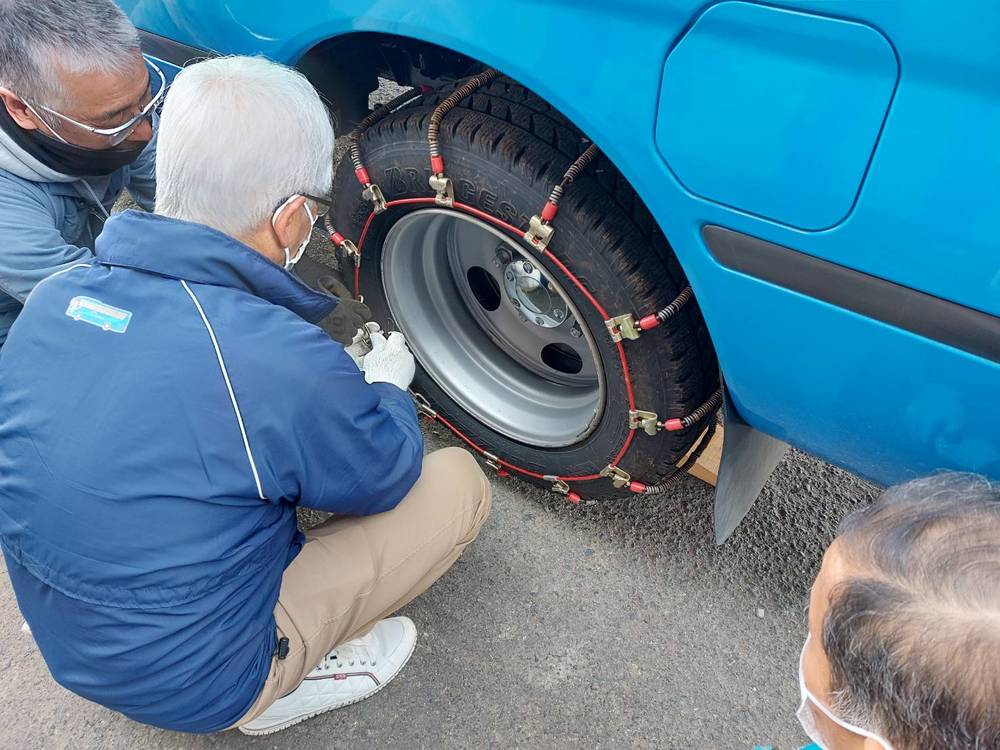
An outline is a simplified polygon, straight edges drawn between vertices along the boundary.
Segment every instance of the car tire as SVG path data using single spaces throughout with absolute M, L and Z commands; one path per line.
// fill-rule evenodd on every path
M 470 212 L 418 204 L 396 204 L 376 216 L 361 194 L 350 159 L 343 159 L 337 171 L 331 220 L 340 233 L 358 240 L 364 231 L 358 289 L 382 326 L 407 332 L 420 362 L 413 387 L 467 440 L 523 471 L 526 477 L 550 486 L 553 480 L 532 476 L 593 477 L 613 460 L 630 435 L 626 374 L 602 315 L 557 265 L 519 238 L 509 237 L 524 259 L 539 266 L 547 291 L 557 288 L 580 330 L 585 333 L 599 385 L 600 402 L 578 438 L 547 441 L 541 432 L 526 440 L 518 425 L 502 426 L 503 397 L 469 400 L 449 378 L 460 365 L 435 373 L 435 358 L 454 356 L 447 345 L 430 350 L 413 340 L 413 325 L 430 313 L 416 309 L 453 305 L 454 290 L 403 309 L 393 309 L 386 273 L 405 287 L 406 277 L 385 259 L 408 250 L 397 248 L 405 226 L 444 221 L 439 215 L 451 211 L 469 221 Z M 550 191 L 589 142 L 539 97 L 502 77 L 467 98 L 445 116 L 440 129 L 442 154 L 459 203 L 523 230 L 545 203 Z M 550 249 L 611 316 L 632 312 L 641 317 L 666 307 L 688 284 L 668 242 L 640 199 L 610 162 L 601 155 L 569 187 L 560 205 Z M 691 302 L 666 324 L 623 343 L 636 409 L 656 412 L 661 420 L 689 415 L 718 389 L 718 370 L 714 352 L 696 302 Z M 433 109 L 450 87 L 385 116 L 363 134 L 360 144 L 365 166 L 389 202 L 430 196 L 427 127 Z M 704 429 L 704 423 L 679 431 L 648 435 L 639 429 L 618 465 L 636 479 L 651 485 L 670 474 Z M 624 494 L 604 477 L 569 483 L 572 489 L 589 498 Z M 509 354 L 491 331 L 495 352 L 486 347 L 467 356 L 487 368 Z M 540 404 L 537 430 L 561 423 L 544 421 Z M 572 435 L 571 408 L 565 408 L 568 433 Z M 523 336 L 546 333 L 531 330 L 528 320 Z M 456 233 L 470 231 L 456 218 Z M 427 240 L 414 253 L 431 252 Z M 441 274 L 432 274 L 426 284 L 435 285 Z M 504 305 L 521 292 L 516 286 Z M 486 269 L 495 277 L 504 268 Z

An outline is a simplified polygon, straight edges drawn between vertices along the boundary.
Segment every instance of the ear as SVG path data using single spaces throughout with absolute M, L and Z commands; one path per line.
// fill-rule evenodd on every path
M 303 236 L 307 230 L 308 219 L 303 208 L 307 198 L 298 196 L 287 204 L 273 220 L 272 225 L 273 230 L 280 247 L 285 248 L 295 248 L 302 240 Z
M 22 99 L 8 89 L 0 88 L 0 99 L 15 123 L 23 129 L 28 130 L 35 130 L 40 128 L 38 121 Z

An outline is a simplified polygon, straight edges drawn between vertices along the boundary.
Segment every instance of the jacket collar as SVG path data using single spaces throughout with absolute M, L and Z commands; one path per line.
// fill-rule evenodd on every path
M 131 268 L 171 278 L 181 279 L 198 283 L 240 289 L 287 308 L 309 322 L 316 323 L 330 313 L 338 302 L 335 297 L 312 289 L 290 273 L 239 241 L 207 226 L 137 211 L 129 210 L 110 218 L 95 243 L 95 255 L 100 264 Z
M 40 162 L 19 146 L 13 137 L 0 126 L 0 168 L 9 172 L 23 179 L 35 182 L 66 183 L 75 182 L 78 178 L 60 173 Z M 4 104 L 0 102 L 0 118 L 12 121 Z

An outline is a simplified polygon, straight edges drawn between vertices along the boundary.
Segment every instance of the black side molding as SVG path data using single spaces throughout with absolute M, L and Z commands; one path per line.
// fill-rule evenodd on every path
M 707 225 L 702 228 L 703 239 L 714 258 L 725 267 L 800 293 L 1000 364 L 1000 317 L 995 316 L 757 238 L 718 226 Z
M 138 31 L 143 53 L 177 66 L 182 67 L 193 61 L 215 56 L 212 52 L 175 41 L 166 37 L 160 36 L 140 29 Z

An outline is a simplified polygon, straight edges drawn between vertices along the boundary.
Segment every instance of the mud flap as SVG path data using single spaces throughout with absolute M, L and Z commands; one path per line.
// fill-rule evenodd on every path
M 716 544 L 720 545 L 726 541 L 753 505 L 768 478 L 787 450 L 788 444 L 767 435 L 753 428 L 740 417 L 729 396 L 728 390 L 724 388 L 724 440 L 714 504 L 714 524 Z

